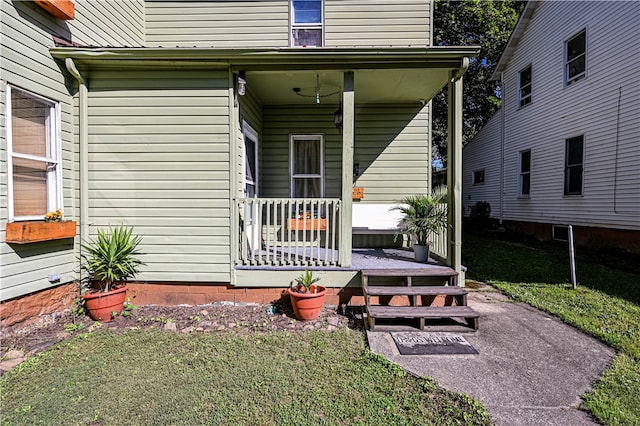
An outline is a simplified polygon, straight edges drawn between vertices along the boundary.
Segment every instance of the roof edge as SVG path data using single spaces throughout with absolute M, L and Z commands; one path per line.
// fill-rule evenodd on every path
M 237 61 L 244 62 L 262 61 L 275 62 L 285 62 L 291 59 L 321 63 L 325 61 L 336 62 L 336 61 L 355 62 L 365 60 L 375 62 L 383 62 L 387 60 L 454 60 L 478 55 L 480 47 L 476 46 L 439 46 L 435 47 L 397 48 L 284 48 L 260 49 L 174 48 L 120 47 L 53 47 L 49 49 L 53 57 L 59 59 L 70 58 L 80 60 L 163 60 L 218 61 L 232 64 Z
M 501 76 L 500 76 L 506 67 L 529 22 L 535 10 L 538 5 L 539 1 L 529 0 L 526 5 L 515 27 L 510 36 L 497 64 L 494 72 L 491 77 L 492 80 L 500 80 Z

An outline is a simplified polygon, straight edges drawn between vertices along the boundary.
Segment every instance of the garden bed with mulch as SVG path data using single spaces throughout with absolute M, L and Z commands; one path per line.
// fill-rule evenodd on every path
M 290 302 L 284 299 L 272 305 L 220 303 L 195 306 L 169 306 L 147 305 L 128 310 L 124 314 L 107 323 L 95 322 L 86 315 L 77 316 L 71 310 L 45 317 L 27 326 L 17 326 L 0 330 L 0 375 L 13 368 L 29 356 L 40 352 L 61 341 L 78 334 L 95 331 L 99 329 L 117 330 L 144 329 L 161 329 L 168 332 L 191 333 L 207 333 L 218 332 L 249 333 L 279 331 L 300 331 L 323 330 L 330 331 L 345 327 L 354 328 L 363 328 L 362 313 L 357 309 L 350 309 L 339 313 L 335 306 L 325 306 L 319 318 L 312 321 L 299 321 L 295 319 Z

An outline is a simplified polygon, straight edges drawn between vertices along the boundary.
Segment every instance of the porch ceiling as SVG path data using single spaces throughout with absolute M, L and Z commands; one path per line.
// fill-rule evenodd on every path
M 451 71 L 464 71 L 464 64 L 468 57 L 476 55 L 479 50 L 478 46 L 437 46 L 424 48 L 325 48 L 311 49 L 289 48 L 257 49 L 173 48 L 116 48 L 102 47 L 80 48 L 58 47 L 49 49 L 54 58 L 76 60 L 80 68 L 102 67 L 147 69 L 151 66 L 155 69 L 163 68 L 190 67 L 206 69 L 229 69 L 233 72 L 246 71 L 248 89 L 265 104 L 285 104 L 302 105 L 315 102 L 316 74 L 319 78 L 321 95 L 338 92 L 334 95 L 321 99 L 321 103 L 338 104 L 342 90 L 344 71 L 355 72 L 355 100 L 356 104 L 387 103 L 410 103 L 430 100 L 448 81 Z M 300 88 L 301 96 L 295 94 L 292 88 Z
M 418 103 L 422 99 L 428 101 L 447 83 L 450 70 L 441 68 L 435 69 L 395 69 L 355 70 L 355 103 L 362 104 Z M 247 86 L 251 92 L 257 96 L 264 105 L 302 105 L 315 104 L 316 85 L 319 81 L 320 104 L 336 104 L 340 101 L 343 88 L 343 71 L 287 71 L 275 72 L 247 71 Z M 299 94 L 295 93 L 294 88 L 300 89 Z

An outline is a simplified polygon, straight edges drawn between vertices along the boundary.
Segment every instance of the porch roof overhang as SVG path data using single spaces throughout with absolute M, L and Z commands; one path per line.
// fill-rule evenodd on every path
M 435 47 L 393 48 L 289 48 L 255 49 L 177 48 L 121 47 L 55 47 L 50 49 L 52 56 L 58 59 L 72 58 L 79 68 L 111 68 L 115 69 L 132 68 L 145 69 L 151 66 L 155 69 L 179 67 L 213 69 L 228 69 L 234 72 L 245 71 L 250 90 L 266 104 L 299 104 L 308 103 L 310 99 L 299 96 L 291 89 L 295 87 L 306 93 L 313 92 L 319 80 L 324 93 L 342 91 L 343 72 L 352 71 L 356 73 L 356 102 L 360 104 L 373 103 L 405 103 L 431 99 L 451 78 L 452 72 L 464 72 L 469 57 L 477 55 L 479 48 L 475 46 L 439 46 Z M 340 97 L 334 97 L 326 103 L 337 103 Z

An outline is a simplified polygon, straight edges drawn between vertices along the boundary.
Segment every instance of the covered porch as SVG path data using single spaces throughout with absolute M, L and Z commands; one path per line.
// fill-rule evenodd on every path
M 139 278 L 148 282 L 222 283 L 226 285 L 284 287 L 305 267 L 333 273 L 332 286 L 346 287 L 358 272 L 354 267 L 354 248 L 385 247 L 394 237 L 390 228 L 365 236 L 376 244 L 358 244 L 353 223 L 364 215 L 354 213 L 354 206 L 394 206 L 405 196 L 431 190 L 431 99 L 444 87 L 449 87 L 448 172 L 448 229 L 443 235 L 435 236 L 432 250 L 446 266 L 460 273 L 461 210 L 462 80 L 469 58 L 478 52 L 476 47 L 219 49 L 213 48 L 82 48 L 60 47 L 49 50 L 77 81 L 77 120 L 78 218 L 81 238 L 89 238 L 97 229 L 117 222 L 133 226 L 145 237 L 146 267 Z M 364 196 L 354 200 L 354 186 Z
M 354 232 L 358 218 L 354 216 L 353 204 L 394 207 L 406 195 L 429 192 L 431 188 L 431 100 L 444 86 L 449 88 L 448 171 L 448 228 L 438 235 L 433 235 L 431 249 L 434 258 L 460 273 L 462 110 L 462 75 L 476 48 L 425 48 L 359 51 L 359 57 L 352 52 L 299 50 L 282 56 L 270 64 L 235 63 L 232 67 L 237 83 L 235 93 L 237 135 L 241 141 L 232 157 L 242 159 L 235 173 L 241 176 L 234 198 L 231 248 L 235 285 L 244 285 L 245 271 L 310 269 L 344 271 L 358 270 L 357 247 L 396 247 L 393 229 L 373 229 L 368 234 L 376 240 L 373 246 L 354 244 L 361 236 Z M 295 161 L 304 157 L 307 169 L 299 171 Z M 298 140 L 307 145 L 297 149 Z

